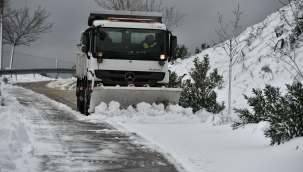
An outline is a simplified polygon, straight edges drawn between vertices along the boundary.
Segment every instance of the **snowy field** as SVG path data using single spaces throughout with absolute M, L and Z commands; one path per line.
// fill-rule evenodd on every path
M 88 117 L 74 111 L 75 116 L 80 120 L 88 121 L 95 123 L 105 121 L 126 134 L 136 134 L 148 141 L 147 147 L 156 148 L 165 156 L 180 167 L 180 171 L 195 172 L 202 172 L 206 171 L 217 172 L 284 172 L 288 171 L 297 172 L 301 172 L 303 168 L 303 138 L 296 138 L 282 145 L 269 146 L 270 140 L 264 136 L 263 131 L 267 128 L 269 124 L 263 122 L 258 124 L 251 124 L 233 131 L 230 125 L 213 125 L 213 115 L 209 113 L 202 111 L 193 114 L 191 109 L 185 109 L 178 106 L 172 105 L 165 109 L 162 105 L 151 105 L 143 103 L 138 104 L 136 109 L 130 108 L 120 110 L 118 102 L 113 102 L 108 105 L 102 103 L 96 107 L 96 112 Z M 37 164 L 35 157 L 35 150 L 38 144 L 31 132 L 31 127 L 26 118 L 27 113 L 38 113 L 35 109 L 21 105 L 18 101 L 4 90 L 14 86 L 2 84 L 2 94 L 5 99 L 4 106 L 0 107 L 0 171 L 30 171 L 34 171 Z M 52 82 L 52 85 L 58 88 L 65 83 L 68 85 L 71 81 L 69 79 Z M 60 105 L 59 108 L 64 108 L 65 105 Z M 139 140 L 137 143 L 142 144 Z M 64 109 L 71 109 L 67 107 Z

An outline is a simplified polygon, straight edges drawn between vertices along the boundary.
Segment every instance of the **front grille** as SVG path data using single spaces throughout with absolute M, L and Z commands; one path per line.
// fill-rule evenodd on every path
M 114 86 L 118 85 L 123 86 L 127 86 L 128 84 L 129 83 L 125 80 L 125 76 L 129 71 L 120 71 L 100 70 L 95 70 L 95 74 L 98 79 L 102 79 L 103 83 L 103 85 L 108 86 Z M 165 76 L 165 73 L 161 72 L 131 72 L 134 73 L 136 80 L 132 83 L 136 86 L 142 86 L 148 84 L 151 86 L 156 86 L 157 82 L 163 80 Z

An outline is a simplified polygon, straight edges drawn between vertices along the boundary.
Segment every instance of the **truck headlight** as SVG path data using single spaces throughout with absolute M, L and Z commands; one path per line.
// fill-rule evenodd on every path
M 165 54 L 161 54 L 160 57 L 161 62 L 162 61 L 166 61 L 167 60 L 167 56 Z

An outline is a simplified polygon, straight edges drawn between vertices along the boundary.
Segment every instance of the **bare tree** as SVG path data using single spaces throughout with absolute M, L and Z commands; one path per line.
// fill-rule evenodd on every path
M 3 19 L 10 15 L 11 14 L 11 10 L 10 7 L 11 3 L 10 0 L 0 0 L 0 18 L 1 16 L 0 21 L 0 35 L 1 33 L 0 40 L 0 71 L 3 65 Z
M 4 39 L 3 43 L 6 44 L 11 44 L 12 46 L 11 58 L 10 63 L 10 69 L 12 69 L 13 59 L 15 47 L 21 45 L 30 46 L 30 44 L 40 38 L 41 34 L 51 32 L 51 29 L 53 25 L 52 23 L 46 23 L 46 21 L 50 15 L 45 9 L 40 6 L 39 6 L 37 10 L 36 9 L 33 15 L 34 16 L 30 16 L 30 11 L 28 7 L 24 7 L 18 10 L 15 9 L 11 10 L 11 14 L 7 16 L 4 18 L 3 27 L 3 39 Z
M 241 40 L 236 35 L 242 27 L 239 23 L 240 21 L 240 16 L 244 13 L 240 11 L 240 6 L 238 3 L 238 8 L 232 12 L 235 16 L 235 20 L 231 21 L 232 27 L 232 32 L 235 34 L 229 34 L 228 29 L 228 23 L 224 28 L 223 23 L 223 19 L 222 15 L 218 12 L 219 18 L 220 29 L 215 31 L 219 36 L 219 38 L 222 43 L 217 45 L 220 47 L 224 49 L 229 58 L 229 83 L 228 102 L 228 113 L 230 116 L 231 110 L 231 92 L 232 73 L 232 69 L 239 55 L 240 51 L 239 52 L 240 44 L 246 40 Z
M 294 78 L 294 79 L 298 81 L 298 77 L 303 80 L 303 70 L 299 68 L 297 61 L 297 55 L 296 48 L 300 45 L 298 44 L 303 42 L 303 0 L 289 0 L 281 1 L 283 0 L 278 0 L 279 2 L 285 6 L 289 7 L 291 16 L 287 15 L 284 10 L 278 9 L 279 13 L 282 19 L 285 23 L 285 25 L 280 26 L 283 27 L 287 26 L 291 29 L 291 33 L 289 36 L 288 40 L 286 39 L 281 39 L 277 41 L 279 42 L 274 42 L 274 39 L 271 40 L 272 45 L 271 45 L 273 52 L 269 55 L 272 57 L 277 58 L 285 63 L 286 65 L 295 70 L 295 74 L 290 71 L 287 67 L 283 65 L 284 69 L 288 71 Z M 276 34 L 277 37 L 279 37 L 279 34 Z
M 10 0 L 0 0 L 0 11 L 1 9 L 1 16 L 2 14 L 4 19 L 7 15 L 11 14 L 10 4 L 11 4 Z
M 178 27 L 183 25 L 185 20 L 186 14 L 180 13 L 179 9 L 176 9 L 175 4 L 174 6 L 166 7 L 163 4 L 163 0 L 111 0 L 95 0 L 98 4 L 100 7 L 111 10 L 118 10 L 133 11 L 137 11 L 158 12 L 162 12 L 163 14 L 163 22 L 166 26 L 169 31 L 173 32 L 174 29 Z

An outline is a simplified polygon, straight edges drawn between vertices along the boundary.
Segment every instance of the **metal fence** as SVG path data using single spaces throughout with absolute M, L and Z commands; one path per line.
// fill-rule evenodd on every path
M 57 68 L 47 68 L 45 69 L 10 69 L 12 70 L 8 69 L 0 70 L 0 76 L 5 75 L 10 75 L 15 74 L 13 75 L 24 74 L 33 74 L 50 73 L 54 73 L 61 74 L 68 73 L 73 74 L 77 71 L 75 69 L 71 69 Z

